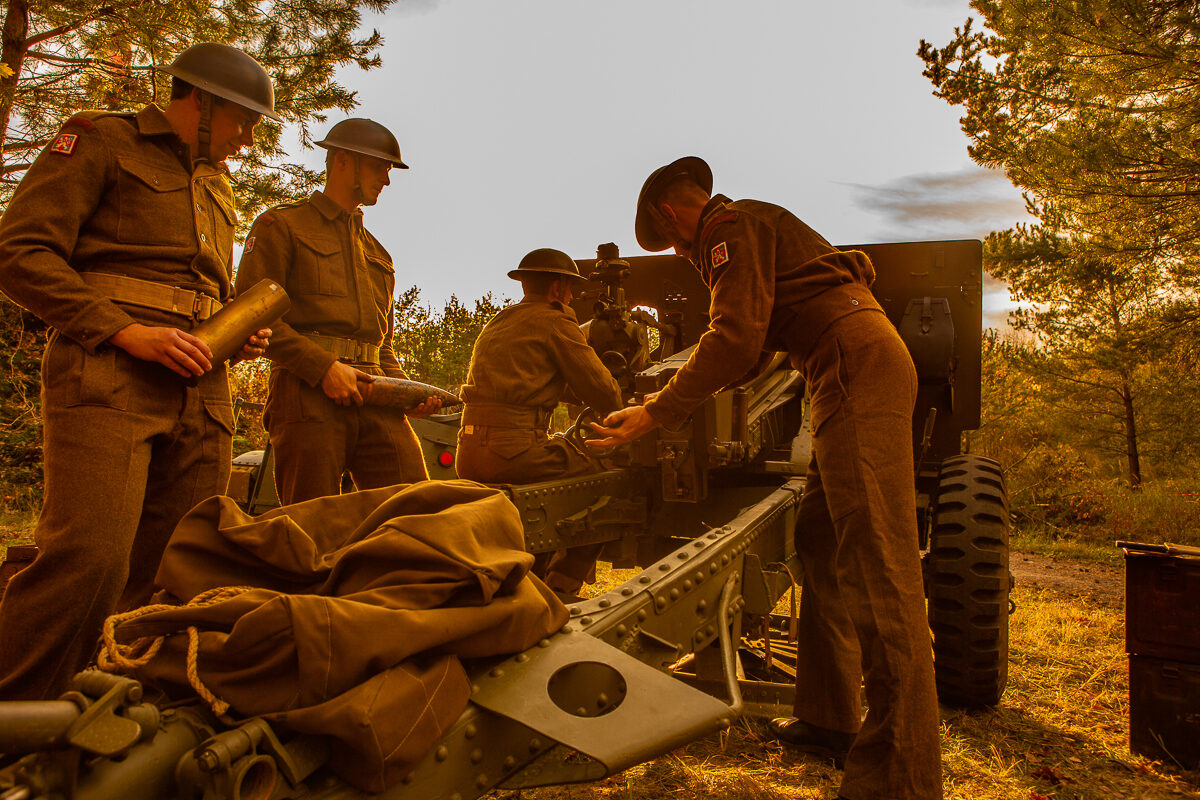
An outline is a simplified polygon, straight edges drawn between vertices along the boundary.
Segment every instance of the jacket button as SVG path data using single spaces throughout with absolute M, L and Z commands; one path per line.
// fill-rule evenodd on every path
M 856 305 L 855 306 L 859 305 L 859 300 L 855 298 L 852 298 L 851 301 L 852 305 Z
M 201 233 L 199 238 L 201 242 L 207 242 L 207 238 L 205 234 Z

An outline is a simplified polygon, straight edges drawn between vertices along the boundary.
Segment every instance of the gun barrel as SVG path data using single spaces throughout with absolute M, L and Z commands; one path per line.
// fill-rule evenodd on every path
M 53 745 L 64 737 L 71 726 L 81 713 L 77 705 L 68 701 L 9 701 L 0 703 L 0 752 L 9 754 L 33 752 Z

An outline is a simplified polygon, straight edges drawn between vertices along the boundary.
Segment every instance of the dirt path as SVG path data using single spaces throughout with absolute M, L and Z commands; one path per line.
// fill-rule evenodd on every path
M 1052 590 L 1065 596 L 1083 599 L 1100 606 L 1124 607 L 1124 577 L 1122 568 L 1075 560 L 1063 557 L 1058 558 L 1028 553 L 1011 552 L 1010 557 L 1010 570 L 1018 585 Z

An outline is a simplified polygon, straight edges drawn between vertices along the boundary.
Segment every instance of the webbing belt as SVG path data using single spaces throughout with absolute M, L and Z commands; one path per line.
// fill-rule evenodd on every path
M 302 332 L 305 337 L 324 350 L 334 354 L 337 358 L 360 364 L 379 365 L 379 346 L 354 339 L 328 336 L 316 333 Z
M 496 403 L 469 402 L 465 405 L 460 424 L 464 427 L 485 427 L 540 430 L 545 431 L 552 417 L 552 409 Z
M 201 292 L 111 273 L 85 272 L 80 274 L 84 281 L 110 299 L 120 303 L 169 312 L 202 321 L 210 317 L 223 306 L 221 302 Z

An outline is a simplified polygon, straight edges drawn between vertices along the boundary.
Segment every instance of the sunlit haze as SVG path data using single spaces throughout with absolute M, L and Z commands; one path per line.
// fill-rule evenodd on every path
M 504 275 L 531 249 L 554 246 L 578 258 L 593 257 L 597 244 L 615 241 L 625 256 L 642 254 L 633 237 L 634 205 L 639 188 L 651 170 L 681 155 L 700 155 L 713 166 L 716 192 L 779 203 L 836 243 L 978 238 L 1024 218 L 1022 199 L 1001 174 L 981 169 L 970 160 L 957 120 L 961 111 L 933 96 L 916 52 L 921 37 L 943 46 L 971 12 L 966 0 L 856 0 L 848 3 L 783 0 L 611 0 L 602 4 L 571 0 L 401 0 L 385 14 L 364 21 L 384 34 L 383 67 L 367 73 L 347 68 L 339 79 L 359 93 L 355 115 L 379 120 L 397 134 L 409 171 L 397 171 L 377 206 L 366 210 L 366 223 L 395 258 L 398 290 L 417 284 L 426 303 L 439 309 L 452 294 L 467 302 L 488 292 L 513 298 L 519 288 Z M 324 151 L 305 150 L 300 158 L 319 169 Z M 999 312 L 1007 296 L 1001 289 L 986 305 Z

